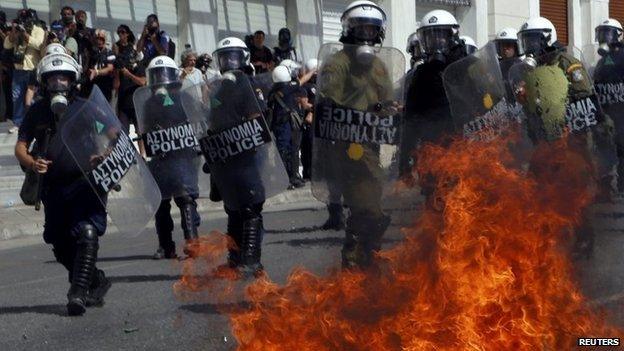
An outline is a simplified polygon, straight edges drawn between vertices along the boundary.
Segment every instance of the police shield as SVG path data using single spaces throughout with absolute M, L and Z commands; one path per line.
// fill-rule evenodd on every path
M 335 43 L 324 44 L 319 53 L 320 67 L 317 78 L 317 94 L 315 105 L 312 171 L 312 193 L 318 200 L 329 204 L 338 203 L 376 213 L 397 204 L 391 198 L 396 195 L 393 191 L 398 175 L 398 148 L 400 141 L 400 108 L 403 104 L 403 88 L 401 82 L 406 67 L 403 54 L 394 48 L 346 45 Z
M 101 201 L 107 208 L 108 215 L 121 233 L 132 235 L 138 235 L 153 217 L 162 200 L 157 185 L 145 164 L 117 118 L 110 105 L 96 85 L 87 100 L 78 98 L 65 115 L 61 133 L 62 140 L 78 166 Z
M 614 123 L 618 136 L 624 135 L 624 50 L 617 48 L 603 47 L 596 44 L 585 47 L 583 53 L 584 57 L 593 68 L 592 73 L 592 77 L 594 81 L 594 86 L 600 103 L 606 114 L 610 116 Z
M 247 205 L 259 203 L 285 190 L 288 185 L 288 177 L 282 161 L 273 142 L 272 136 L 257 101 L 249 79 L 242 71 L 224 73 L 221 79 L 187 88 L 183 92 L 183 105 L 187 115 L 194 120 L 200 121 L 197 135 L 204 158 L 212 176 L 211 179 L 228 209 L 235 210 Z
M 189 120 L 182 107 L 181 88 L 178 84 L 155 87 L 143 87 L 136 90 L 133 97 L 137 120 L 137 132 L 141 137 L 145 153 L 148 158 L 147 164 L 159 187 L 163 199 L 182 196 L 198 197 L 201 189 L 205 194 L 209 188 L 209 178 L 201 169 L 203 164 L 199 150 L 199 143 L 195 135 L 195 130 L 199 121 Z
M 449 102 L 455 130 L 461 133 L 467 138 L 473 140 L 491 140 L 510 131 L 517 130 L 522 120 L 522 106 L 515 104 L 515 101 L 508 101 L 505 87 L 494 43 L 490 43 L 477 52 L 448 66 L 443 75 L 443 82 Z

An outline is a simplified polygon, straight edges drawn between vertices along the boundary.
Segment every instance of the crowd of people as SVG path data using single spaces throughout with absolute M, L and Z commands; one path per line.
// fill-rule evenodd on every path
M 138 41 L 127 25 L 118 26 L 119 39 L 109 50 L 105 32 L 86 27 L 86 14 L 66 6 L 48 31 L 32 10 L 22 10 L 4 34 L 5 61 L 12 75 L 13 121 L 19 128 L 16 156 L 24 168 L 44 177 L 44 190 L 39 193 L 45 209 L 45 241 L 53 246 L 56 259 L 69 270 L 68 312 L 80 316 L 88 305 L 100 304 L 111 283 L 95 266 L 99 238 L 106 230 L 106 194 L 116 186 L 108 186 L 94 198 L 93 189 L 100 189 L 95 176 L 81 177 L 112 155 L 110 149 L 122 144 L 119 131 L 96 120 L 96 135 L 111 138 L 101 155 L 90 138 L 78 138 L 88 144 L 78 153 L 87 159 L 74 165 L 58 147 L 55 153 L 41 153 L 42 143 L 29 152 L 31 141 L 46 140 L 48 131 L 67 121 L 60 118 L 77 96 L 87 98 L 100 91 L 106 101 L 117 95 L 117 116 L 125 132 L 138 120 L 150 122 L 139 127 L 141 152 L 159 189 L 161 200 L 155 215 L 159 245 L 155 258 L 178 258 L 172 236 L 171 199 L 180 209 L 187 257 L 195 258 L 200 220 L 195 201 L 199 195 L 198 150 L 203 157 L 202 171 L 210 174 L 210 200 L 223 202 L 228 217 L 227 234 L 232 240 L 226 265 L 249 277 L 262 274 L 261 249 L 264 232 L 263 207 L 266 199 L 288 188 L 299 188 L 310 178 L 315 197 L 328 205 L 329 217 L 322 229 L 346 230 L 341 255 L 344 269 L 369 268 L 392 220 L 383 203 L 384 192 L 399 179 L 406 188 L 420 188 L 428 208 L 440 211 L 434 176 L 416 166 L 415 154 L 423 143 L 438 143 L 453 135 L 472 138 L 472 133 L 499 126 L 495 123 L 474 123 L 484 115 L 492 120 L 506 116 L 524 126 L 534 147 L 549 150 L 548 142 L 564 139 L 570 131 L 571 151 L 591 163 L 594 174 L 607 189 L 617 161 L 611 117 L 593 110 L 581 118 L 587 125 L 571 123 L 567 107 L 570 103 L 593 104 L 597 93 L 582 63 L 563 49 L 552 23 L 543 17 L 530 18 L 519 30 L 504 28 L 496 35 L 494 58 L 486 56 L 469 37 L 460 36 L 460 25 L 451 13 L 439 9 L 426 14 L 416 32 L 408 38 L 407 52 L 411 55 L 411 68 L 402 78 L 402 96 L 397 95 L 393 64 L 404 66 L 404 56 L 395 49 L 383 47 L 387 18 L 383 8 L 370 1 L 360 0 L 348 5 L 341 18 L 343 31 L 335 50 L 320 51 L 326 56 L 299 62 L 288 28 L 279 31 L 279 45 L 272 50 L 265 46 L 265 33 L 258 31 L 244 38 L 227 37 L 220 40 L 211 56 L 183 51 L 180 68 L 175 62 L 175 46 L 160 26 L 156 15 L 149 15 Z M 599 53 L 611 63 L 622 63 L 622 25 L 610 19 L 596 29 Z M 544 98 L 559 91 L 525 83 L 543 72 L 535 67 L 554 69 L 561 79 L 563 100 Z M 466 65 L 461 74 L 465 94 L 455 101 L 444 72 L 459 61 Z M 578 229 L 575 250 L 586 252 L 592 248 L 593 232 L 585 226 Z M 389 145 L 395 148 L 389 166 L 383 164 L 382 149 Z M 539 180 L 541 169 L 531 157 L 527 169 Z M 506 88 L 498 96 L 488 89 L 493 80 Z M 139 157 L 117 170 L 121 173 L 142 162 Z M 616 77 L 598 65 L 595 76 Z M 451 110 L 452 103 L 467 102 L 465 111 Z M 509 78 L 516 68 L 522 68 L 518 83 Z M 548 110 L 540 104 L 553 101 L 561 104 Z M 620 112 L 612 105 L 604 107 L 616 118 Z

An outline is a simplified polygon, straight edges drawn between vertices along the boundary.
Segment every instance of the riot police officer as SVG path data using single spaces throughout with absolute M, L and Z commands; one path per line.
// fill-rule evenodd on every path
M 618 88 L 624 81 L 624 45 L 622 42 L 624 30 L 620 22 L 614 19 L 608 19 L 595 28 L 595 40 L 599 45 L 597 50 L 600 58 L 596 65 L 594 72 L 594 82 L 601 104 L 606 112 L 613 120 L 615 128 L 615 140 L 617 151 L 618 162 L 617 169 L 618 176 L 617 183 L 619 192 L 624 191 L 624 100 L 618 92 Z
M 443 136 L 453 133 L 453 127 L 449 105 L 442 79 L 442 73 L 448 65 L 466 56 L 465 42 L 459 38 L 459 24 L 453 15 L 443 10 L 434 10 L 424 16 L 417 31 L 426 58 L 425 62 L 417 67 L 410 81 L 406 81 L 406 101 L 400 159 L 400 167 L 402 178 L 410 184 L 413 180 L 411 171 L 416 161 L 413 155 L 420 142 L 438 142 Z M 431 189 L 425 184 L 421 184 L 425 194 L 429 193 Z M 427 178 L 422 175 L 421 182 Z
M 238 159 L 241 169 L 237 169 L 238 175 L 228 175 L 232 179 L 216 181 L 214 172 L 211 173 L 211 192 L 210 197 L 214 202 L 223 199 L 225 211 L 228 215 L 227 233 L 237 246 L 229 249 L 228 262 L 230 267 L 239 269 L 243 274 L 256 276 L 264 270 L 261 261 L 261 246 L 264 232 L 262 212 L 265 199 L 265 190 L 258 174 L 258 170 L 262 165 L 257 153 Z M 243 73 L 249 76 L 261 112 L 266 110 L 266 104 L 262 91 L 253 81 L 254 69 L 250 61 L 250 53 L 248 48 L 241 39 L 233 37 L 227 37 L 218 42 L 217 47 L 213 54 L 218 68 L 222 75 L 232 81 L 237 81 L 237 75 Z M 245 196 L 236 204 L 230 203 L 229 199 L 223 193 L 226 189 L 217 188 L 217 183 L 236 188 L 245 193 L 253 194 L 253 196 Z M 228 97 L 218 97 L 223 100 Z
M 508 101 L 514 101 L 513 92 L 508 81 L 508 77 L 510 68 L 521 61 L 519 51 L 517 30 L 513 28 L 504 28 L 498 32 L 494 40 L 498 54 L 502 76 L 506 83 L 506 88 L 508 97 Z
M 417 32 L 414 32 L 408 37 L 407 42 L 406 50 L 409 55 L 410 53 L 410 68 L 409 72 L 411 72 L 418 66 L 423 63 L 426 57 L 423 52 L 419 37 Z
M 180 97 L 180 89 L 182 85 L 180 78 L 180 69 L 169 56 L 157 56 L 151 60 L 146 70 L 147 87 L 135 91 L 134 96 L 135 108 L 137 112 L 139 131 L 144 137 L 145 149 L 151 157 L 147 164 L 159 186 L 163 199 L 155 216 L 155 225 L 159 243 L 159 247 L 154 255 L 154 259 L 171 258 L 177 258 L 175 243 L 172 238 L 174 226 L 170 212 L 172 198 L 180 210 L 181 216 L 181 225 L 186 244 L 184 249 L 185 255 L 194 256 L 193 245 L 197 243 L 200 218 L 198 213 L 196 200 L 199 194 L 197 174 L 198 170 L 196 145 L 187 145 L 174 140 L 159 140 L 163 138 L 145 138 L 151 132 L 179 127 L 189 122 L 183 109 Z M 152 150 L 165 150 L 165 144 L 170 145 L 178 144 L 178 150 L 163 152 L 148 152 Z M 155 141 L 150 144 L 151 139 L 160 139 Z
M 340 198 L 349 210 L 349 215 L 346 221 L 345 238 L 342 249 L 342 264 L 344 268 L 365 267 L 372 263 L 374 254 L 381 246 L 381 240 L 390 222 L 390 217 L 385 214 L 381 205 L 383 188 L 380 161 L 380 142 L 361 142 L 337 136 L 322 135 L 321 117 L 315 118 L 315 133 L 312 178 L 313 193 L 331 206 L 336 206 L 337 215 L 340 210 Z M 343 45 L 327 44 L 342 48 L 336 52 L 328 50 L 328 56 L 319 58 L 324 62 L 318 73 L 319 94 L 316 99 L 316 110 L 348 109 L 363 113 L 369 112 L 378 114 L 385 121 L 392 121 L 392 113 L 384 114 L 381 110 L 383 104 L 393 99 L 392 79 L 387 66 L 374 52 L 381 49 L 372 47 L 382 44 L 385 36 L 386 15 L 382 8 L 370 1 L 355 1 L 347 6 L 341 17 L 342 31 L 340 41 Z M 389 48 L 387 53 L 399 55 L 401 60 L 388 62 L 404 66 L 403 55 L 398 50 Z M 332 114 L 323 117 L 326 121 Z
M 297 81 L 292 78 L 291 71 L 284 65 L 279 65 L 273 70 L 272 75 L 274 84 L 268 96 L 269 106 L 273 112 L 271 119 L 271 129 L 275 137 L 278 150 L 286 167 L 290 181 L 289 189 L 299 188 L 305 185 L 298 173 L 298 155 L 292 155 L 299 152 L 297 145 L 296 140 L 300 141 L 300 137 L 303 120 L 302 113 L 299 106 L 299 99 L 305 95 L 305 93 Z M 297 161 L 293 162 L 295 158 Z
M 20 129 L 15 149 L 15 155 L 23 167 L 33 171 L 40 175 L 41 189 L 40 195 L 45 211 L 44 241 L 52 246 L 56 260 L 68 269 L 70 286 L 67 306 L 69 315 L 83 315 L 86 306 L 102 305 L 104 296 L 111 284 L 102 271 L 96 268 L 96 264 L 99 245 L 97 239 L 105 233 L 107 222 L 107 216 L 104 204 L 93 191 L 61 140 L 60 133 L 62 125 L 66 122 L 63 117 L 67 110 L 76 106 L 77 84 L 80 77 L 81 68 L 71 56 L 61 53 L 56 53 L 45 56 L 38 65 L 37 78 L 44 92 L 44 98 L 38 101 L 30 108 Z M 32 154 L 28 153 L 28 145 L 36 138 L 36 145 Z
M 552 152 L 549 147 L 557 147 L 546 143 L 564 138 L 564 130 L 569 130 L 570 134 L 566 141 L 567 150 L 562 151 L 583 161 L 587 170 L 585 186 L 589 187 L 591 181 L 595 181 L 609 173 L 614 152 L 609 117 L 600 110 L 586 111 L 592 115 L 575 116 L 576 112 L 582 115 L 583 111 L 567 111 L 569 104 L 580 102 L 598 105 L 590 78 L 582 63 L 564 49 L 557 41 L 557 35 L 555 27 L 548 19 L 541 17 L 530 18 L 518 32 L 519 43 L 528 63 L 537 68 L 525 75 L 525 85 L 519 91 L 519 101 L 523 103 L 527 118 L 527 127 L 528 135 L 536 146 L 543 146 L 536 149 L 530 162 L 529 170 L 540 181 L 549 183 L 553 179 L 542 179 L 549 174 L 550 164 L 544 164 L 544 153 Z M 576 232 L 577 239 L 574 248 L 574 253 L 580 255 L 590 255 L 593 245 L 594 235 L 592 225 L 586 212 L 581 225 Z M 562 191 L 579 191 L 565 186 Z M 552 167 L 556 167 L 557 162 L 553 160 Z M 537 99 L 531 99 L 527 96 L 537 96 Z M 566 106 L 561 105 L 566 100 Z
M 460 40 L 462 40 L 465 47 L 466 56 L 467 55 L 471 55 L 475 53 L 478 49 L 478 48 L 474 39 L 469 36 L 460 36 Z

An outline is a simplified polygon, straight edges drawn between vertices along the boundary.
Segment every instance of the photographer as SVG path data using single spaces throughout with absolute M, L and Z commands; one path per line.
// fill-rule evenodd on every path
M 77 41 L 72 37 L 67 35 L 64 27 L 61 21 L 58 20 L 53 22 L 50 26 L 50 30 L 47 35 L 45 43 L 41 48 L 42 52 L 42 56 L 44 56 L 47 46 L 53 43 L 58 43 L 64 46 L 67 51 L 67 53 L 75 59 L 77 59 L 78 47 Z
M 89 95 L 92 89 L 93 85 L 97 85 L 110 103 L 112 97 L 113 81 L 113 63 L 115 60 L 115 56 L 112 51 L 106 47 L 106 33 L 102 30 L 97 30 L 95 36 L 95 45 L 90 55 L 89 68 L 86 74 L 88 81 L 85 85 L 84 97 Z
M 136 124 L 136 118 L 133 100 L 134 91 L 139 87 L 145 85 L 145 66 L 141 58 L 141 54 L 134 49 L 135 36 L 127 25 L 121 25 L 116 29 L 119 39 L 113 47 L 113 51 L 116 57 L 114 64 L 115 69 L 113 86 L 118 98 L 118 116 L 126 132 L 128 132 L 130 123 Z
M 148 62 L 156 56 L 165 55 L 169 55 L 168 51 L 169 45 L 169 38 L 165 31 L 160 31 L 158 18 L 155 14 L 151 14 L 147 17 L 142 34 L 137 44 L 137 51 L 142 52 L 144 61 Z
M 76 11 L 75 22 L 71 27 L 72 29 L 70 35 L 75 39 L 78 45 L 78 49 L 77 60 L 82 67 L 87 68 L 94 64 L 88 60 L 92 59 L 91 55 L 94 50 L 94 45 L 96 40 L 95 35 L 95 30 L 86 26 L 87 16 L 86 12 L 82 10 Z
M 37 25 L 38 21 L 33 10 L 29 9 L 25 9 L 18 12 L 18 17 L 13 21 L 11 31 L 5 39 L 3 44 L 4 48 L 12 50 L 12 59 L 15 69 L 13 72 L 12 87 L 13 105 L 13 123 L 16 125 L 8 131 L 12 133 L 16 132 L 22 121 L 25 114 L 25 95 L 31 72 L 36 69 L 40 59 L 40 47 L 44 43 L 45 33 L 43 29 Z

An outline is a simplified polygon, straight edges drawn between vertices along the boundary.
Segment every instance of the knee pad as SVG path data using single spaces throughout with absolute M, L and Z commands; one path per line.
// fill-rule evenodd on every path
M 80 244 L 97 244 L 98 240 L 98 236 L 97 229 L 92 224 L 87 223 L 79 225 L 78 232 L 77 243 Z

